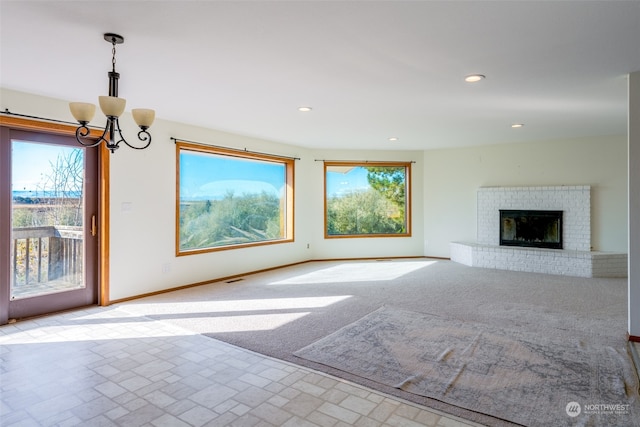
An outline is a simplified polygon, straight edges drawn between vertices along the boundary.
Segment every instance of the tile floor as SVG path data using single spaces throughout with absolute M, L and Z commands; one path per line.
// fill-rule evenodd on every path
M 56 426 L 171 426 L 401 426 L 462 427 L 479 425 L 439 413 L 327 375 L 253 353 L 182 329 L 164 322 L 129 313 L 122 306 L 92 308 L 28 320 L 0 327 L 0 423 L 3 427 Z

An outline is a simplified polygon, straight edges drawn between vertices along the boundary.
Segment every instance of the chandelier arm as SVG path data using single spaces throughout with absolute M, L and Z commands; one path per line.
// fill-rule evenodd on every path
M 123 142 L 129 147 L 133 149 L 141 150 L 146 148 L 150 146 L 151 140 L 151 136 L 148 131 L 146 127 L 141 127 L 141 129 L 138 133 L 138 139 L 144 143 L 145 142 L 147 143 L 142 146 L 136 146 L 129 143 L 124 137 L 121 132 L 118 119 L 116 118 L 115 122 L 117 127 L 116 128 L 119 133 L 121 140 L 117 142 Z
M 107 142 L 107 139 L 105 137 L 108 129 L 106 127 L 103 133 L 95 142 L 92 138 L 88 138 L 91 130 L 84 124 L 76 128 L 75 134 L 77 142 L 83 146 L 88 148 L 92 148 L 97 146 L 103 142 Z
M 141 150 L 146 148 L 150 145 L 151 141 L 151 135 L 145 130 L 141 130 L 138 134 L 138 139 L 143 142 L 146 142 L 146 144 L 142 146 L 137 146 L 129 144 L 123 137 L 120 142 L 124 142 L 127 146 L 133 149 Z
M 151 138 L 152 140 L 150 133 L 145 129 L 143 129 L 138 132 L 138 139 L 143 142 L 147 142 L 144 146 L 136 147 L 138 146 L 133 146 L 129 144 L 125 141 L 125 144 L 131 148 L 141 150 L 147 148 L 151 143 Z

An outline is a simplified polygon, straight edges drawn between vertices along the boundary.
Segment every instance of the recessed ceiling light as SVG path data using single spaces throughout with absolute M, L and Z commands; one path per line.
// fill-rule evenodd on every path
M 471 83 L 479 82 L 480 81 L 486 78 L 484 77 L 486 76 L 479 74 L 473 74 L 465 77 L 465 81 Z
M 399 138 L 397 137 L 391 137 L 389 138 L 388 139 L 388 140 L 394 142 L 399 140 Z
M 300 107 L 297 109 L 301 112 L 308 112 L 312 111 L 312 108 L 311 107 L 303 106 L 301 107 Z
M 513 128 L 521 128 L 525 125 L 521 123 L 515 123 L 510 126 Z

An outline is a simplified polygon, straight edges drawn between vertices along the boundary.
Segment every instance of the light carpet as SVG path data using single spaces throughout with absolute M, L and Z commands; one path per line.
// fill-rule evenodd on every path
M 428 259 L 313 261 L 245 276 L 226 282 L 217 282 L 125 302 L 127 310 L 147 317 L 172 323 L 193 332 L 203 334 L 263 354 L 325 372 L 434 409 L 493 427 L 512 427 L 517 424 L 435 399 L 412 393 L 296 356 L 295 352 L 337 331 L 385 305 L 419 313 L 427 313 L 464 322 L 539 334 L 553 343 L 557 340 L 569 342 L 575 337 L 587 337 L 591 345 L 602 348 L 613 347 L 619 352 L 627 352 L 627 280 L 620 278 L 585 278 L 505 271 L 469 267 L 449 261 Z M 628 416 L 620 416 L 610 426 L 623 427 Z M 561 412 L 558 423 L 572 421 L 566 414 Z M 627 356 L 626 365 L 633 367 L 632 359 Z M 536 392 L 545 394 L 549 391 L 543 387 Z M 640 419 L 637 411 L 631 415 Z M 560 381 L 547 381 L 557 385 Z
M 640 413 L 637 375 L 628 362 L 629 355 L 621 349 L 590 342 L 588 337 L 560 338 L 523 330 L 511 329 L 388 307 L 383 307 L 296 352 L 296 356 L 412 393 L 442 401 L 519 424 L 535 426 L 576 425 L 640 425 L 634 415 Z M 567 407 L 572 401 L 580 404 L 581 413 L 574 417 L 567 415 Z M 616 408 L 603 405 L 623 405 Z

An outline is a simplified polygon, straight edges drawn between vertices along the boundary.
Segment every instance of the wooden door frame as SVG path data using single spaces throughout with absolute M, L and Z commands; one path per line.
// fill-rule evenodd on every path
M 110 189 L 109 185 L 110 179 L 110 152 L 103 143 L 94 149 L 99 150 L 98 157 L 98 227 L 99 231 L 98 254 L 98 305 L 105 306 L 110 304 L 109 293 L 109 235 Z M 12 129 L 23 130 L 75 137 L 76 126 L 33 119 L 0 115 L 0 126 Z M 96 139 L 102 135 L 102 129 L 91 129 L 89 136 Z

